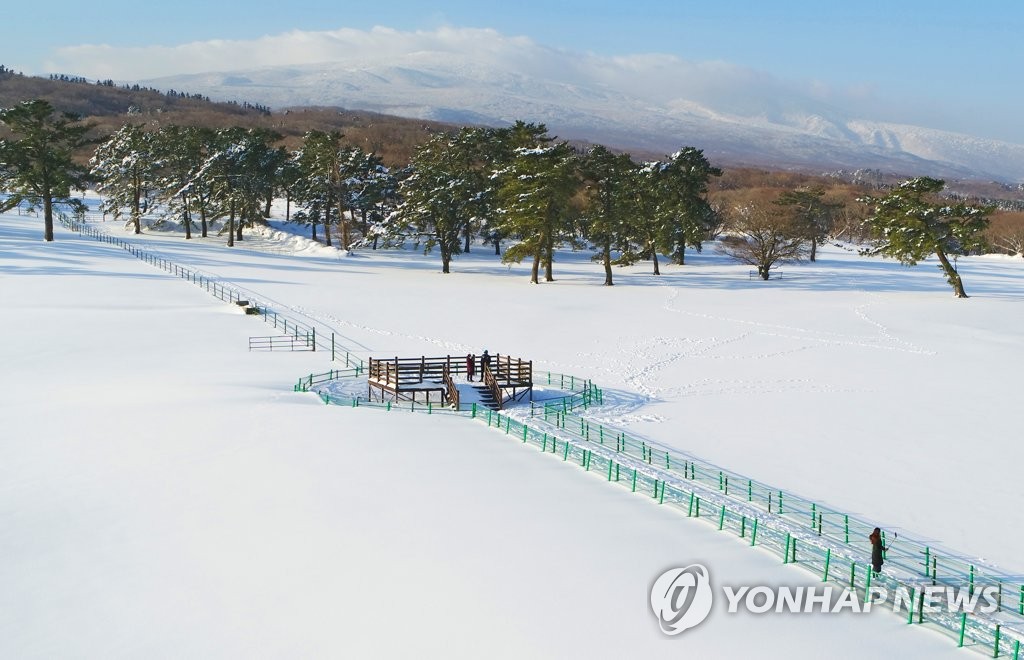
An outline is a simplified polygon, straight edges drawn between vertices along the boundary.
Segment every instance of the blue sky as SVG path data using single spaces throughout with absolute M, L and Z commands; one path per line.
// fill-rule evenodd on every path
M 974 3 L 918 0 L 841 2 L 647 1 L 606 3 L 595 1 L 416 2 L 391 0 L 385 3 L 259 0 L 210 6 L 200 0 L 182 0 L 173 3 L 105 2 L 98 8 L 61 1 L 18 4 L 5 10 L 5 22 L 23 27 L 5 31 L 0 62 L 28 73 L 44 74 L 56 67 L 89 77 L 116 77 L 116 61 L 130 59 L 117 50 L 126 47 L 169 46 L 215 40 L 249 40 L 291 31 L 313 32 L 346 28 L 366 31 L 378 25 L 402 31 L 430 31 L 442 27 L 491 28 L 506 36 L 524 36 L 545 47 L 603 55 L 670 54 L 691 62 L 720 61 L 807 86 L 820 86 L 865 102 L 858 110 L 880 120 L 900 121 L 1024 143 L 1024 126 L 1018 119 L 1024 95 L 1020 85 L 1024 63 L 1024 4 L 1018 0 L 985 0 Z M 83 44 L 112 46 L 107 69 L 92 72 L 59 49 Z M 145 61 L 141 51 L 132 51 L 135 64 Z

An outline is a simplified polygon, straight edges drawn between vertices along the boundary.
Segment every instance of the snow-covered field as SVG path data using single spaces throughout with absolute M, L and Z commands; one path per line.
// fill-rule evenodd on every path
M 647 604 L 649 586 L 665 568 L 703 561 L 718 583 L 812 585 L 817 578 L 766 553 L 487 429 L 457 418 L 324 406 L 315 395 L 290 391 L 298 376 L 332 368 L 321 353 L 249 353 L 248 336 L 273 334 L 265 324 L 112 246 L 58 228 L 55 243 L 43 244 L 38 218 L 0 215 L 0 657 L 528 657 L 860 657 L 865 654 L 964 657 L 949 640 L 884 611 L 865 616 L 735 616 L 716 611 L 705 624 L 674 639 L 662 636 Z M 443 276 L 437 255 L 362 250 L 342 259 L 336 251 L 278 234 L 248 238 L 230 251 L 219 238 L 191 241 L 151 231 L 136 239 L 111 222 L 104 229 L 186 266 L 233 283 L 295 316 L 335 329 L 338 341 L 363 356 L 467 354 L 487 350 L 532 358 L 539 368 L 589 377 L 606 389 L 606 406 L 595 419 L 860 516 L 1021 574 L 1020 486 L 1019 374 L 1024 372 L 1024 259 L 985 257 L 959 260 L 969 300 L 955 300 L 933 264 L 910 269 L 829 246 L 815 264 L 784 266 L 782 279 L 762 283 L 708 250 L 655 279 L 645 265 L 616 271 L 617 287 L 602 287 L 599 269 L 584 253 L 559 255 L 553 284 L 529 286 L 526 266 L 502 266 L 486 247 L 460 257 Z

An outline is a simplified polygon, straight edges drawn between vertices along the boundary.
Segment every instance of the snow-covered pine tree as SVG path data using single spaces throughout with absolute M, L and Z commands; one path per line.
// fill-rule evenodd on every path
M 656 201 L 655 214 L 662 231 L 659 241 L 659 248 L 666 254 L 672 254 L 674 262 L 683 266 L 685 262 L 685 248 L 689 246 L 700 250 L 709 231 L 716 223 L 714 211 L 707 200 L 707 185 L 712 176 L 721 176 L 722 172 L 719 168 L 711 166 L 701 150 L 693 147 L 684 147 L 670 156 L 668 161 L 655 164 L 651 169 L 656 175 L 652 181 Z
M 632 194 L 631 178 L 638 167 L 627 154 L 614 154 L 601 145 L 592 148 L 583 158 L 581 169 L 585 187 L 585 206 L 582 216 L 588 238 L 598 250 L 593 259 L 602 263 L 605 274 L 604 286 L 613 286 L 612 252 L 631 253 L 630 223 L 636 216 L 635 199 Z
M 0 212 L 23 203 L 44 207 L 44 241 L 53 241 L 53 212 L 55 207 L 64 204 L 76 210 L 85 210 L 81 200 L 71 196 L 71 191 L 85 189 L 86 169 L 75 162 L 73 153 L 85 143 L 85 136 L 92 126 L 80 122 L 78 116 L 67 113 L 57 114 L 49 102 L 42 100 L 31 100 L 7 109 L 0 109 L 0 122 L 10 130 L 12 138 L 0 138 L 0 189 L 8 191 L 8 197 L 0 203 Z
M 124 125 L 97 148 L 90 161 L 91 175 L 95 179 L 97 191 L 105 196 L 100 208 L 117 219 L 126 218 L 128 226 L 132 226 L 135 234 L 141 234 L 141 218 L 157 188 L 156 171 L 158 163 L 155 152 L 155 141 L 152 133 L 147 132 L 140 125 L 128 123 Z
M 492 141 L 493 132 L 487 129 L 475 128 L 463 128 L 457 135 L 437 133 L 416 151 L 411 164 L 412 174 L 399 184 L 399 193 L 403 200 L 396 213 L 397 219 L 410 231 L 424 241 L 425 252 L 430 252 L 435 247 L 439 248 L 443 273 L 449 273 L 452 257 L 463 252 L 463 237 L 468 233 L 473 233 L 476 221 L 489 213 L 493 189 L 489 174 L 491 165 L 486 156 L 486 149 Z
M 946 185 L 944 181 L 927 177 L 919 177 L 904 182 L 884 197 L 864 197 L 859 200 L 873 205 L 873 213 L 864 221 L 878 241 L 874 247 L 862 252 L 871 255 L 881 254 L 895 258 L 905 265 L 912 265 L 932 254 L 938 258 L 940 267 L 957 298 L 967 298 L 960 275 L 949 259 L 949 255 L 966 254 L 984 246 L 984 232 L 988 225 L 988 217 L 995 209 L 990 206 L 974 206 L 962 203 L 949 203 L 938 195 Z
M 162 127 L 154 136 L 154 153 L 157 161 L 156 176 L 158 202 L 165 218 L 174 218 L 181 222 L 187 239 L 192 239 L 193 213 L 199 213 L 201 237 L 206 238 L 208 234 L 208 220 L 211 194 L 210 183 L 198 175 L 205 161 L 207 146 L 213 142 L 214 132 L 208 128 L 170 125 Z
M 580 187 L 579 160 L 570 146 L 564 142 L 555 144 L 545 141 L 534 146 L 515 149 L 511 163 L 499 173 L 501 184 L 498 191 L 499 227 L 506 235 L 516 237 L 519 241 L 507 249 L 502 258 L 506 262 L 532 258 L 531 283 L 539 283 L 539 268 L 543 264 L 545 268 L 545 281 L 553 281 L 553 262 L 555 245 L 570 238 L 572 202 Z

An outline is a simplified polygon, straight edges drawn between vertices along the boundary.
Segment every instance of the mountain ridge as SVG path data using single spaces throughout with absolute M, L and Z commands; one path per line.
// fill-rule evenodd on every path
M 337 106 L 434 121 L 504 126 L 518 119 L 543 123 L 562 138 L 604 143 L 620 149 L 668 153 L 685 144 L 695 146 L 722 164 L 827 170 L 837 168 L 873 168 L 908 174 L 1017 183 L 1024 181 L 1024 146 L 931 128 L 848 117 L 840 110 L 796 95 L 792 98 L 737 98 L 716 107 L 667 92 L 644 99 L 599 80 L 572 80 L 547 71 L 535 75 L 493 62 L 466 62 L 451 53 L 420 52 L 375 62 L 367 60 L 257 68 L 249 70 L 192 74 L 151 79 L 144 82 L 155 87 L 187 88 L 224 101 L 241 96 L 277 109 L 311 106 Z

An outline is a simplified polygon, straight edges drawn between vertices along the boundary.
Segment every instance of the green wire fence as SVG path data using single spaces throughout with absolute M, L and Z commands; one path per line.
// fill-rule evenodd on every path
M 971 646 L 997 657 L 1019 658 L 1024 634 L 1024 577 L 1004 574 L 996 569 L 903 536 L 886 555 L 886 572 L 873 579 L 870 564 L 858 561 L 873 523 L 673 450 L 654 445 L 576 414 L 603 403 L 603 391 L 589 380 L 570 375 L 541 371 L 534 381 L 570 392 L 565 396 L 530 405 L 528 422 L 473 404 L 464 411 L 430 403 L 370 401 L 361 397 L 338 397 L 322 390 L 316 393 L 328 404 L 434 413 L 456 414 L 474 419 L 564 461 L 569 461 L 635 493 L 646 494 L 660 504 L 670 506 L 780 556 L 783 562 L 797 564 L 835 585 L 868 591 L 873 584 L 909 594 L 907 623 L 930 623 L 951 636 L 959 646 Z M 137 247 L 130 242 L 95 230 L 81 221 L 59 216 L 60 222 L 68 229 L 123 249 L 144 262 L 197 285 L 219 299 L 232 303 L 247 302 L 267 323 L 287 335 L 303 339 L 321 350 L 330 351 L 332 361 L 344 361 L 346 368 L 300 378 L 293 390 L 305 393 L 331 381 L 365 375 L 365 362 L 337 343 L 334 334 L 317 336 L 316 327 L 289 317 L 232 286 Z M 927 586 L 942 586 L 973 591 L 995 587 L 997 612 L 989 616 L 962 612 L 924 612 L 924 596 Z
M 907 624 L 928 624 L 950 635 L 961 646 L 969 646 L 998 657 L 1019 659 L 1024 633 L 1024 577 L 1008 575 L 902 536 L 887 553 L 885 572 L 873 577 L 870 563 L 863 560 L 867 538 L 875 525 L 851 515 L 675 451 L 657 446 L 573 413 L 602 403 L 603 391 L 587 379 L 567 375 L 541 372 L 536 381 L 577 388 L 570 395 L 521 409 L 525 420 L 474 405 L 468 410 L 457 411 L 445 406 L 412 402 L 369 402 L 360 397 L 338 397 L 321 390 L 318 394 L 328 404 L 459 415 L 479 420 L 513 438 L 616 484 L 710 524 L 753 545 L 777 554 L 783 563 L 795 564 L 820 577 L 822 581 L 868 594 L 872 586 L 886 588 L 891 605 L 898 592 L 910 596 L 900 605 L 906 608 Z M 997 611 L 992 614 L 925 610 L 925 588 L 938 585 L 973 591 L 994 586 Z M 361 368 L 310 375 L 299 380 L 294 391 L 307 391 L 335 379 L 363 376 Z

